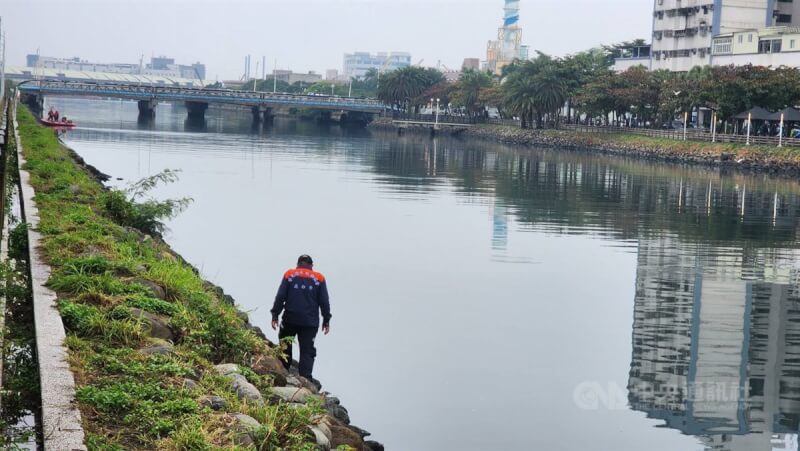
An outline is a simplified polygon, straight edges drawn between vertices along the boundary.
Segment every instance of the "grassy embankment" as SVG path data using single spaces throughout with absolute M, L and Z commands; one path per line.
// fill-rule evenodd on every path
M 735 159 L 749 159 L 779 161 L 790 163 L 800 163 L 800 147 L 784 147 L 756 145 L 749 146 L 735 143 L 716 143 L 696 141 L 687 141 L 650 137 L 631 134 L 617 133 L 604 134 L 600 133 L 591 133 L 568 130 L 543 130 L 543 137 L 566 141 L 573 145 L 617 147 L 624 149 L 634 149 L 651 150 L 678 155 L 695 156 L 718 156 L 722 154 L 729 154 Z M 481 127 L 493 129 L 500 131 L 520 131 L 515 127 L 492 125 L 482 125 Z
M 248 403 L 238 398 L 229 380 L 212 370 L 215 363 L 235 363 L 244 366 L 242 373 L 268 398 L 274 379 L 247 367 L 255 357 L 276 352 L 248 328 L 235 307 L 230 305 L 189 266 L 173 255 L 162 241 L 110 220 L 108 192 L 71 158 L 68 150 L 62 147 L 52 132 L 39 126 L 28 110 L 20 107 L 18 120 L 25 155 L 40 214 L 44 256 L 54 271 L 48 285 L 59 294 L 59 308 L 65 324 L 71 366 L 76 378 L 78 400 L 90 450 L 155 449 L 176 450 L 237 449 L 234 412 L 253 416 L 262 426 L 251 433 L 257 449 L 314 449 L 306 428 L 321 411 L 318 403 L 299 408 L 282 402 Z M 141 318 L 132 315 L 132 307 L 164 317 L 175 334 L 175 348 L 165 353 L 145 353 L 144 348 L 167 343 L 151 338 Z M 198 402 L 204 395 L 217 395 L 227 400 L 227 407 L 216 412 Z M 186 384 L 187 378 L 197 383 Z

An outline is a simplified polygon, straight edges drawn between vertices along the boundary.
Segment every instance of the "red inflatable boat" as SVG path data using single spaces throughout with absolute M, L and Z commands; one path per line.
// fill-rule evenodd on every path
M 40 121 L 43 125 L 53 127 L 65 127 L 69 128 L 74 127 L 77 125 L 72 121 L 71 120 L 65 121 L 53 121 L 45 119 L 40 119 Z

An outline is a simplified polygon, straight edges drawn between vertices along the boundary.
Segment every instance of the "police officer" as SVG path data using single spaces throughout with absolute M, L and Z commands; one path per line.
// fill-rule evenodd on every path
M 297 262 L 297 267 L 286 271 L 282 280 L 272 310 L 272 329 L 279 329 L 279 315 L 283 312 L 279 330 L 279 339 L 298 336 L 300 352 L 299 365 L 299 375 L 318 384 L 312 377 L 313 368 L 316 352 L 314 341 L 320 326 L 319 315 L 321 310 L 323 319 L 322 328 L 324 334 L 328 335 L 331 316 L 329 300 L 325 277 L 320 273 L 313 271 L 313 259 L 308 255 L 301 255 Z M 283 362 L 288 371 L 292 358 L 292 346 L 289 345 L 286 358 Z

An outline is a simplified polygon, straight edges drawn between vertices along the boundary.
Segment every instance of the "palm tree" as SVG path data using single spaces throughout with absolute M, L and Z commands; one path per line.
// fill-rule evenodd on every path
M 536 59 L 519 64 L 508 76 L 504 85 L 506 107 L 521 116 L 524 124 L 535 119 L 538 128 L 544 127 L 544 119 L 549 116 L 557 125 L 560 117 L 559 111 L 565 104 L 567 97 L 567 86 L 563 78 L 561 61 L 541 54 Z
M 466 70 L 459 76 L 457 95 L 457 104 L 464 107 L 471 116 L 483 110 L 485 105 L 481 104 L 481 92 L 486 89 L 490 88 L 492 84 L 492 78 L 490 73 L 471 70 Z
M 427 69 L 410 66 L 380 76 L 380 86 L 378 90 L 378 98 L 383 101 L 397 106 L 411 112 L 412 107 L 417 106 L 421 100 L 419 99 L 422 94 L 431 87 L 444 80 L 443 75 L 438 71 L 434 69 Z

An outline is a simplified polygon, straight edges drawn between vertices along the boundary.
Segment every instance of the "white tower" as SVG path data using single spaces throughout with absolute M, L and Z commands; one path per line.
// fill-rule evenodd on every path
M 489 42 L 487 48 L 487 57 L 486 68 L 498 75 L 500 75 L 504 66 L 509 64 L 515 59 L 528 59 L 528 47 L 521 45 L 521 39 L 522 29 L 519 25 L 519 18 L 520 0 L 505 0 L 503 26 L 498 29 L 498 36 L 497 40 Z

